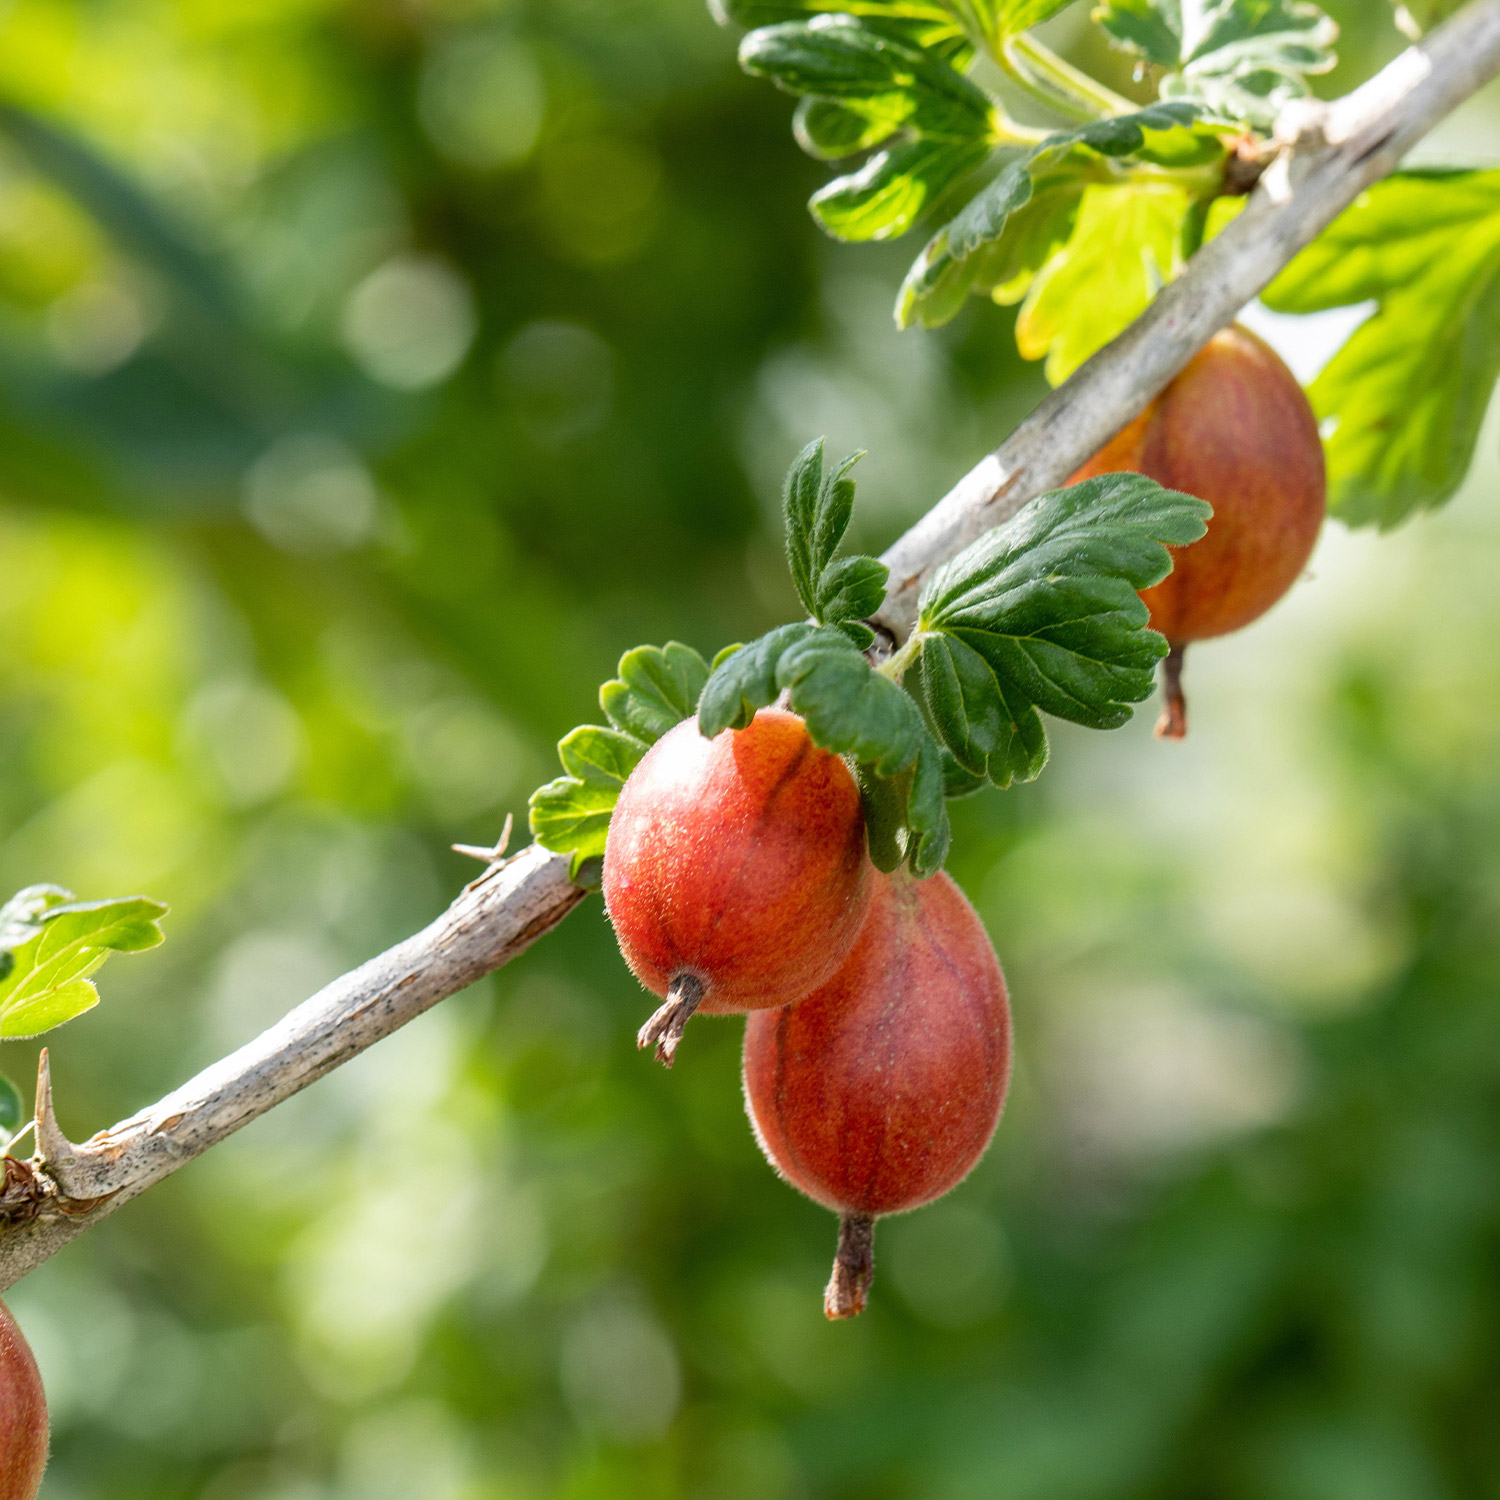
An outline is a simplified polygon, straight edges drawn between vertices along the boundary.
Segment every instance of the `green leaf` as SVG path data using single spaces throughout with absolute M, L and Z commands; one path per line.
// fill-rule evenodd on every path
M 1091 182 L 1102 188 L 1119 182 L 1108 161 L 1181 167 L 1210 166 L 1224 159 L 1224 127 L 1203 119 L 1198 105 L 1178 102 L 1154 105 L 1130 115 L 1109 118 L 1052 135 L 1036 147 L 999 153 L 996 175 L 930 241 L 909 272 L 897 301 L 896 318 L 899 325 L 937 326 L 953 317 L 970 291 L 991 295 L 1004 304 L 1021 300 L 1039 274 L 1063 253 L 1075 233 L 1080 204 Z
M 0 1074 L 0 1150 L 6 1150 L 25 1122 L 27 1117 L 23 1098 L 16 1084 L 7 1076 Z
M 899 126 L 854 110 L 834 101 L 809 97 L 801 100 L 794 111 L 793 122 L 794 136 L 805 153 L 819 160 L 838 161 L 863 152 L 887 141 Z
M 889 569 L 875 558 L 857 555 L 833 561 L 824 569 L 819 579 L 813 613 L 821 621 L 832 624 L 858 621 L 875 612 L 884 601 Z
M 1326 441 L 1331 510 L 1348 524 L 1390 527 L 1451 497 L 1468 472 L 1500 367 L 1500 171 L 1401 172 L 1372 187 L 1273 282 L 1263 299 L 1277 311 L 1303 313 L 1373 301 L 1377 305 L 1311 385 L 1309 396 L 1319 417 L 1333 430 Z
M 838 544 L 852 514 L 853 485 L 843 476 L 855 459 L 847 459 L 833 477 L 824 475 L 824 440 L 820 438 L 807 444 L 790 466 L 783 487 L 783 514 L 785 547 L 794 584 L 805 610 L 815 612 L 817 578 Z M 832 532 L 832 543 L 825 556 L 821 555 L 821 543 Z
M 8 960 L 0 980 L 0 1037 L 32 1036 L 51 1029 L 95 1006 L 99 997 L 89 977 L 101 967 L 111 951 L 138 952 L 157 946 L 164 938 L 158 922 L 169 908 L 142 896 L 83 903 L 56 887 L 31 887 L 0 909 L 0 945 Z
M 599 782 L 587 782 L 565 775 L 533 791 L 529 804 L 529 823 L 534 838 L 544 847 L 559 853 L 571 854 L 570 876 L 576 880 L 584 862 L 603 855 L 610 818 L 619 796 L 620 786 Z
M 694 712 L 711 669 L 695 649 L 674 641 L 663 647 L 641 646 L 626 652 L 620 659 L 617 678 L 602 685 L 599 701 L 613 728 L 587 725 L 576 728 L 558 743 L 559 757 L 566 775 L 539 787 L 529 799 L 529 824 L 534 838 L 546 848 L 570 855 L 570 877 L 583 884 L 585 863 L 602 858 L 609 821 L 623 785 L 651 745 Z
M 806 621 L 781 626 L 722 659 L 711 675 L 699 701 L 698 718 L 700 732 L 711 739 L 727 728 L 744 728 L 758 710 L 773 702 L 781 690 L 777 682 L 777 670 L 781 656 L 790 648 L 816 631 L 817 627 Z
M 859 171 L 832 181 L 810 198 L 809 207 L 819 224 L 833 237 L 848 242 L 879 241 L 901 237 L 963 177 L 983 164 L 990 154 L 990 143 L 981 140 L 959 145 L 920 139 L 902 143 L 871 158 Z
M 946 856 L 949 834 L 943 791 L 943 766 L 939 751 L 914 700 L 899 685 L 873 671 L 859 646 L 840 628 L 798 623 L 778 628 L 729 657 L 712 675 L 700 705 L 699 728 L 706 736 L 747 725 L 755 712 L 787 692 L 791 708 L 803 717 L 815 744 L 856 760 L 869 776 L 883 782 L 880 806 L 867 800 L 867 819 L 885 807 L 888 838 L 875 834 L 871 858 L 891 860 L 886 869 L 906 858 L 919 875 L 933 874 Z
M 918 48 L 890 39 L 848 14 L 823 14 L 808 22 L 793 21 L 752 31 L 740 44 L 740 64 L 747 72 L 769 78 L 787 92 L 843 102 L 846 107 L 874 119 L 891 120 L 932 138 L 964 143 L 992 133 L 993 107 L 986 93 L 951 66 Z
M 600 706 L 615 727 L 649 746 L 693 712 L 710 668 L 698 651 L 674 640 L 663 647 L 641 646 L 625 653 L 619 661 L 617 678 L 605 683 L 600 690 Z
M 649 747 L 642 741 L 620 731 L 592 726 L 582 726 L 572 731 L 559 742 L 558 751 L 564 770 L 575 779 L 595 785 L 621 787 Z
M 674 641 L 664 647 L 642 646 L 625 653 L 620 659 L 617 678 L 603 685 L 600 691 L 601 708 L 614 726 L 648 746 L 693 713 L 709 673 L 708 665 L 695 649 Z
M 1193 99 L 1228 118 L 1267 129 L 1285 102 L 1309 94 L 1308 76 L 1330 71 L 1337 61 L 1332 49 L 1338 37 L 1337 25 L 1308 0 L 1107 0 L 1094 8 L 1094 18 L 1115 43 L 1152 64 L 1170 70 L 1160 85 L 1161 98 Z
M 1132 323 L 1179 268 L 1180 232 L 1192 200 L 1182 188 L 1166 182 L 1134 181 L 1111 186 L 1093 185 L 1084 191 L 1068 244 L 1036 276 L 1016 324 L 1017 346 L 1025 359 L 1047 359 L 1045 372 L 1050 383 L 1060 384 L 1093 354 Z
M 810 20 L 764 25 L 747 35 L 740 48 L 741 66 L 804 98 L 797 117 L 797 134 L 805 149 L 822 158 L 839 157 L 882 143 L 891 143 L 855 173 L 835 180 L 813 197 L 810 208 L 828 233 L 847 240 L 886 239 L 902 234 L 961 178 L 984 162 L 996 135 L 996 114 L 989 96 L 960 72 L 948 57 L 879 27 L 879 16 L 866 11 L 859 15 L 822 13 Z
M 1035 779 L 1045 766 L 1050 751 L 1045 728 L 1033 705 L 1013 689 L 1009 693 L 987 661 L 955 635 L 935 634 L 922 638 L 918 663 L 918 683 L 939 735 L 958 766 L 971 777 L 989 781 L 1001 788 Z
M 1039 769 L 1046 744 L 1026 715 L 1032 707 L 1095 728 L 1117 728 L 1153 689 L 1154 667 L 1167 650 L 1164 638 L 1146 628 L 1148 613 L 1137 592 L 1161 580 L 1171 568 L 1166 545 L 1185 546 L 1203 535 L 1210 509 L 1203 501 L 1170 491 L 1139 475 L 1114 473 L 1040 497 L 1001 527 L 987 534 L 933 576 L 922 595 L 918 630 L 955 639 L 986 664 L 1002 707 L 1000 726 L 981 710 L 988 690 L 970 657 L 950 651 L 947 664 L 933 650 L 924 664 L 923 688 L 938 686 L 939 702 L 927 705 L 952 754 L 970 769 L 1000 753 L 998 768 L 1003 778 L 1022 779 Z M 951 664 L 954 684 L 944 678 Z
M 823 464 L 824 440 L 808 443 L 790 467 L 782 493 L 786 548 L 794 584 L 804 608 L 820 624 L 855 622 L 877 609 L 884 598 L 888 569 L 875 558 L 858 555 L 835 560 L 835 554 L 851 518 L 856 486 L 847 474 L 864 453 L 851 454 L 826 473 Z M 863 626 L 846 632 L 862 647 L 868 644 L 870 633 Z M 744 662 L 740 669 L 751 671 L 751 663 Z

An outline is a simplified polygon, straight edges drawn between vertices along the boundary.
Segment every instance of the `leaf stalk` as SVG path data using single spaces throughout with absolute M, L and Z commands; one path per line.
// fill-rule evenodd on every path
M 1069 119 L 1082 123 L 1134 112 L 1138 107 L 1063 59 L 1029 33 L 1022 32 L 1005 39 L 996 58 L 1012 80 L 1034 98 Z

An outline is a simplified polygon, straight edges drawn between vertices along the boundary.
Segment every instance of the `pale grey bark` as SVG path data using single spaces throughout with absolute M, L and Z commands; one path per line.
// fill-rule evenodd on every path
M 1433 125 L 1500 70 L 1500 0 L 1475 1 L 1353 94 L 1331 105 L 1302 107 L 1283 123 L 1284 149 L 1273 159 L 1240 219 L 1199 254 L 1136 323 L 1049 397 L 887 553 L 893 585 L 879 618 L 899 636 L 908 631 L 926 573 L 1037 495 L 1056 487 L 1144 407 L 1190 357 L 1367 186 L 1389 172 Z M 431 926 L 326 987 L 258 1038 L 135 1116 L 73 1146 L 57 1124 L 45 1059 L 38 1092 L 37 1155 L 28 1162 L 9 1162 L 0 1192 L 0 1289 L 9 1286 L 85 1229 L 190 1160 L 443 999 L 504 964 L 561 921 L 585 895 L 568 879 L 568 860 L 534 846 L 489 870 Z
M 282 1021 L 153 1105 L 76 1146 L 68 1142 L 56 1120 L 45 1053 L 38 1088 L 37 1153 L 22 1181 L 9 1180 L 0 1207 L 12 1220 L 0 1239 L 0 1290 L 13 1283 L 85 1229 L 182 1165 L 439 1002 L 503 965 L 560 922 L 586 894 L 568 879 L 569 860 L 534 845 L 485 873 L 430 926 L 337 980 L 290 1012 Z

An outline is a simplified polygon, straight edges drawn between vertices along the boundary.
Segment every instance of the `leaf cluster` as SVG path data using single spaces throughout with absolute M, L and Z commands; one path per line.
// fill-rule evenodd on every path
M 1082 121 L 1047 132 L 1016 125 L 970 65 L 982 55 L 1024 86 L 1036 76 L 1017 48 L 1023 34 L 1064 7 L 1068 0 L 759 0 L 714 0 L 718 18 L 752 28 L 740 47 L 741 66 L 800 97 L 793 126 L 801 146 L 815 157 L 850 167 L 812 197 L 809 208 L 825 231 L 848 242 L 897 238 L 926 217 L 939 225 L 905 279 L 895 308 L 898 324 L 934 326 L 950 320 L 972 292 L 1008 305 L 1026 300 L 1016 328 L 1023 356 L 1048 359 L 1048 377 L 1057 382 L 1134 319 L 1200 240 L 1206 204 L 1223 188 L 1228 141 L 1246 130 L 1267 130 L 1283 103 L 1308 91 L 1308 77 L 1333 67 L 1336 26 L 1308 0 L 1105 0 L 1093 13 L 1109 40 L 1134 54 L 1159 85 L 1160 102 L 1138 109 L 1081 100 Z M 1056 110 L 1060 90 L 1040 95 Z
M 612 727 L 583 726 L 558 744 L 566 775 L 537 790 L 531 801 L 531 827 L 543 846 L 571 854 L 574 876 L 603 853 L 609 819 L 624 783 L 651 743 L 693 712 L 705 737 L 747 726 L 760 708 L 782 701 L 802 717 L 815 744 L 847 758 L 861 785 L 871 857 L 884 870 L 906 862 L 922 877 L 942 867 L 951 838 L 945 800 L 990 783 L 1001 788 L 1039 775 L 1049 753 L 1041 712 L 1097 728 L 1118 727 L 1153 689 L 1153 669 L 1167 650 L 1138 594 L 1170 571 L 1169 546 L 1186 546 L 1204 533 L 1209 506 L 1136 474 L 1109 475 L 1039 498 L 934 574 L 922 596 L 917 630 L 898 654 L 878 667 L 869 658 L 875 634 L 863 620 L 882 603 L 888 570 L 876 558 L 837 555 L 853 512 L 856 453 L 829 467 L 821 439 L 806 446 L 789 469 L 783 496 L 788 564 L 807 617 L 720 652 L 710 669 L 698 653 L 678 643 L 629 651 L 599 697 Z

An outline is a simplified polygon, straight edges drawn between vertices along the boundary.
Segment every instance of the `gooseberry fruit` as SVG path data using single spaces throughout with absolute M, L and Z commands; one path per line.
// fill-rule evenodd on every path
M 28 1344 L 7 1307 L 0 1302 L 0 1500 L 33 1500 L 40 1488 L 48 1454 L 48 1418 L 45 1396 L 38 1368 Z
M 1325 463 L 1315 415 L 1296 378 L 1266 343 L 1236 324 L 1216 335 L 1150 405 L 1071 479 L 1073 483 L 1109 472 L 1133 471 L 1209 502 L 1214 509 L 1205 537 L 1183 549 L 1172 548 L 1173 572 L 1143 593 L 1152 626 L 1166 636 L 1171 650 L 1164 669 L 1165 710 L 1155 732 L 1165 738 L 1182 738 L 1188 725 L 1180 675 L 1187 643 L 1239 630 L 1274 605 L 1302 572 L 1313 549 L 1326 509 Z
M 683 721 L 655 744 L 628 777 L 610 821 L 603 866 L 603 895 L 622 953 L 639 980 L 667 1001 L 639 1032 L 639 1046 L 655 1045 L 657 1058 L 670 1067 L 686 1021 L 696 1012 L 735 1013 L 796 1002 L 834 974 L 857 938 L 868 906 L 870 873 L 859 790 L 842 759 L 814 745 L 800 716 L 778 709 L 763 709 L 746 728 L 705 738 L 694 720 Z
M 921 882 L 905 871 L 876 876 L 869 915 L 856 947 L 831 981 L 793 1006 L 749 1016 L 744 1040 L 743 1075 L 748 1112 L 759 1144 L 778 1174 L 809 1197 L 840 1214 L 838 1253 L 824 1300 L 828 1318 L 850 1318 L 864 1309 L 873 1272 L 873 1234 L 875 1217 L 916 1208 L 946 1193 L 964 1178 L 983 1153 L 996 1128 L 1009 1080 L 1011 1048 L 1008 996 L 997 957 L 980 920 L 956 884 L 943 872 Z

